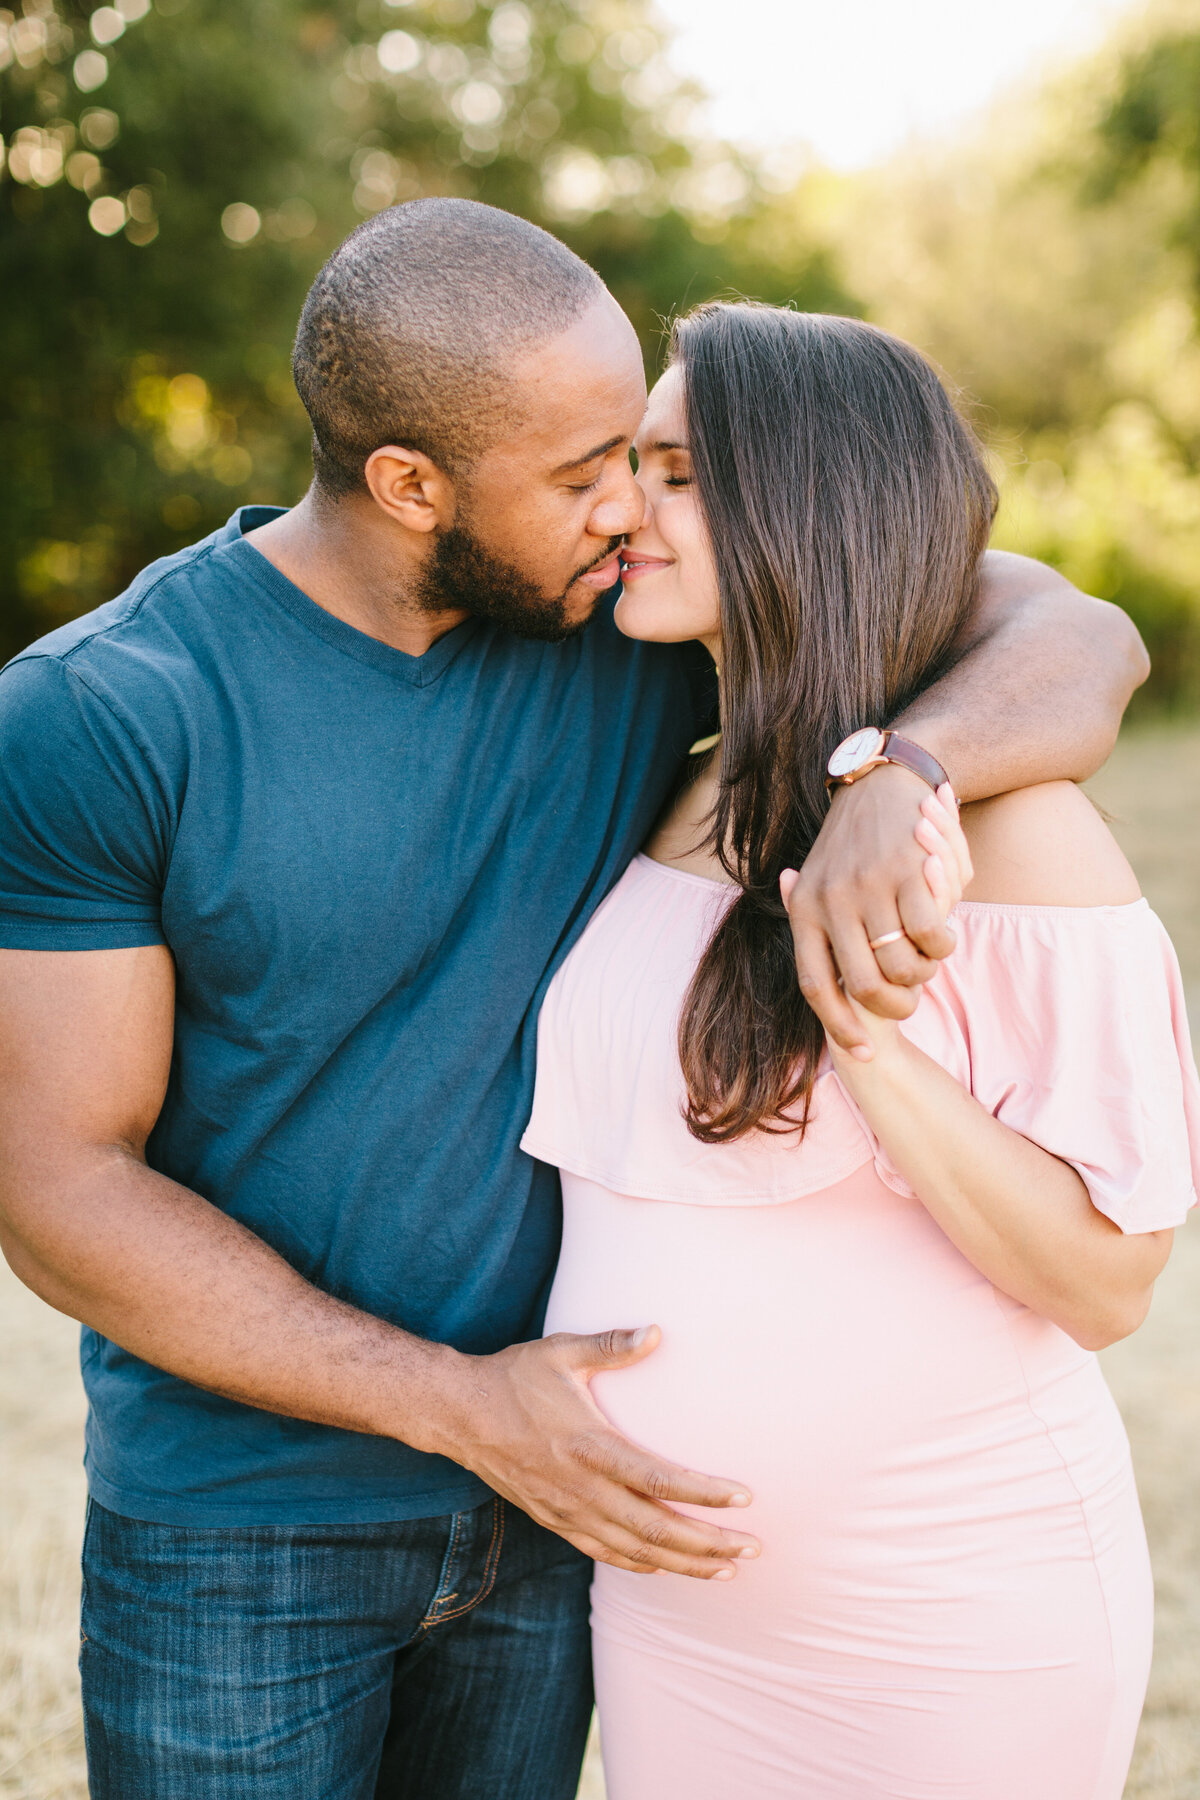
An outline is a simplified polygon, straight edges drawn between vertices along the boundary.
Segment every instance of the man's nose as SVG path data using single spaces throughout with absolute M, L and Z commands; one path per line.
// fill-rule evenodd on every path
M 643 494 L 634 477 L 632 469 L 626 465 L 618 489 L 603 496 L 593 509 L 589 522 L 589 530 L 594 536 L 610 538 L 632 534 L 640 528 L 644 520 L 646 504 Z

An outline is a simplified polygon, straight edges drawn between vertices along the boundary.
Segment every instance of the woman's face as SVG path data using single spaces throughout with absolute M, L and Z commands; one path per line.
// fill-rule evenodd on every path
M 718 578 L 705 524 L 691 476 L 691 460 L 687 446 L 683 380 L 679 368 L 668 369 L 653 390 L 635 442 L 638 461 L 637 479 L 646 499 L 646 513 L 640 528 L 628 536 L 621 551 L 623 592 L 613 615 L 620 630 L 631 638 L 660 642 L 703 641 L 719 662 Z

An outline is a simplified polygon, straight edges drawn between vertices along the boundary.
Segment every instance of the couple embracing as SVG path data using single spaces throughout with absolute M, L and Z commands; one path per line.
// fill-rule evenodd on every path
M 648 408 L 635 334 L 593 272 L 527 222 L 463 200 L 397 206 L 357 230 L 319 275 L 300 319 L 294 374 L 314 428 L 314 486 L 291 512 L 255 506 L 18 657 L 0 677 L 0 1209 L 8 1261 L 49 1303 L 82 1320 L 89 1486 L 81 1660 L 91 1792 L 99 1800 L 571 1800 L 591 1711 L 593 1650 L 610 1800 L 1119 1799 L 1146 1684 L 1151 1582 L 1125 1437 L 1092 1352 L 1136 1328 L 1192 1197 L 1200 1108 L 1173 952 L 1108 832 L 1074 785 L 1102 762 L 1145 660 L 1129 623 L 1036 565 L 985 551 L 995 494 L 975 440 L 918 352 L 860 322 L 718 303 L 682 319 Z

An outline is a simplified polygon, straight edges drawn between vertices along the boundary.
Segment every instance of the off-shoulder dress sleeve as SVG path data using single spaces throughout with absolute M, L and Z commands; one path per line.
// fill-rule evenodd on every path
M 953 915 L 959 946 L 938 971 L 904 1030 L 907 1036 L 959 1079 L 995 1117 L 1078 1170 L 1096 1208 L 1126 1232 L 1147 1232 L 1180 1225 L 1194 1203 L 1200 1175 L 1200 1093 L 1176 954 L 1161 922 L 1144 899 L 1124 906 L 1081 908 L 962 904 Z M 879 1148 L 875 1161 L 881 1177 L 900 1193 L 912 1192 Z

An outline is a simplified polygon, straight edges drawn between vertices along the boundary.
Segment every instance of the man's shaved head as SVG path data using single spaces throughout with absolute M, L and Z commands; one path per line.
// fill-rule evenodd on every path
M 464 470 L 520 416 L 520 402 L 506 381 L 506 366 L 520 354 L 563 331 L 607 291 L 594 271 L 552 235 L 515 215 L 471 201 L 445 198 L 420 200 L 389 208 L 357 228 L 326 263 L 311 288 L 300 319 L 293 357 L 294 380 L 313 427 L 317 486 L 329 497 L 365 491 L 364 463 L 374 450 L 389 444 L 421 451 L 449 474 Z

